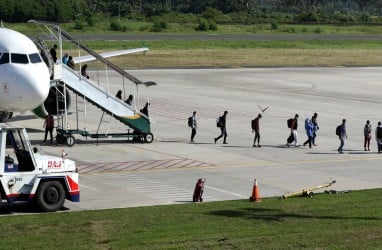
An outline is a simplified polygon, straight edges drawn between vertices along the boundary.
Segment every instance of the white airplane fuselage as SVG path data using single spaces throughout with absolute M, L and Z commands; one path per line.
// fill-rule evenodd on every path
M 39 51 L 33 41 L 26 36 L 16 31 L 5 28 L 0 28 L 0 112 L 22 112 L 31 110 L 42 104 L 47 97 L 49 92 L 50 82 L 50 77 L 48 68 L 42 59 Z

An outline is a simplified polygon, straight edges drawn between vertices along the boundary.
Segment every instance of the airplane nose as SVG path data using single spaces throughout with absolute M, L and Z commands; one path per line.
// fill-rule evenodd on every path
M 20 95 L 21 96 L 26 108 L 32 109 L 44 102 L 47 97 L 49 92 L 50 82 L 50 78 L 48 68 L 43 65 L 41 65 L 45 67 L 33 67 L 19 75 L 19 81 L 23 87 L 20 90 Z

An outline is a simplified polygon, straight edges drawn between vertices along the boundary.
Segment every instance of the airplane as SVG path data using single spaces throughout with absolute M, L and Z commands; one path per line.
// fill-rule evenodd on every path
M 52 99 L 50 88 L 50 74 L 49 69 L 37 46 L 30 38 L 19 32 L 4 27 L 0 27 L 0 110 L 0 122 L 10 118 L 14 112 L 24 112 L 32 110 L 40 106 L 44 106 L 44 102 L 48 99 Z M 105 58 L 139 52 L 145 52 L 149 50 L 146 46 L 142 48 L 132 49 L 109 52 L 102 53 L 99 55 Z M 92 56 L 85 56 L 74 58 L 75 63 L 87 62 L 97 60 Z M 43 118 L 43 114 L 38 115 Z
M 44 102 L 48 95 L 50 86 L 50 76 L 48 68 L 41 56 L 39 51 L 33 41 L 26 36 L 20 33 L 10 29 L 0 27 L 0 82 L 1 86 L 0 93 L 0 119 L 6 118 L 13 112 L 24 112 L 32 109 Z

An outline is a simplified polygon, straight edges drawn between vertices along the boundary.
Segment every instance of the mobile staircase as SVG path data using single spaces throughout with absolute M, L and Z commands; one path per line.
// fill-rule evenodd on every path
M 154 139 L 150 126 L 150 119 L 144 114 L 135 110 L 133 106 L 129 105 L 113 95 L 103 88 L 99 86 L 93 81 L 82 76 L 81 73 L 72 69 L 64 64 L 60 63 L 54 65 L 54 78 L 51 82 L 51 89 L 53 86 L 58 94 L 56 101 L 64 103 L 64 105 L 57 104 L 57 111 L 58 119 L 57 134 L 56 138 L 58 143 L 65 143 L 69 146 L 73 146 L 75 141 L 73 134 L 78 134 L 84 136 L 97 139 L 98 144 L 98 138 L 123 137 L 136 141 L 151 143 Z M 68 97 L 66 89 L 73 91 L 77 95 L 84 98 L 84 101 L 89 102 L 103 111 L 101 119 L 96 133 L 91 133 L 84 129 L 79 129 L 78 124 L 76 129 L 69 129 L 67 118 L 68 110 L 65 104 Z M 60 40 L 62 35 L 68 40 L 75 44 L 97 60 L 106 65 L 106 68 L 111 68 L 120 74 L 123 78 L 127 78 L 137 86 L 139 85 L 150 86 L 157 84 L 154 82 L 143 82 L 89 48 L 77 40 L 68 33 L 61 29 L 55 25 L 50 26 L 59 33 Z M 109 129 L 104 133 L 99 133 L 101 125 L 105 120 L 104 114 L 107 114 L 126 125 L 133 130 L 131 133 L 129 128 L 127 133 L 109 133 Z M 78 109 L 76 113 L 78 121 Z

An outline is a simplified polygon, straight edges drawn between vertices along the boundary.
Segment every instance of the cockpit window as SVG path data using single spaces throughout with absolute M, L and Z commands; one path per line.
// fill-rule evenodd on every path
M 35 54 L 29 54 L 29 56 L 31 63 L 37 63 L 42 62 L 42 61 L 38 53 L 33 53 Z
M 11 53 L 11 62 L 14 63 L 24 64 L 28 64 L 28 58 L 26 54 L 19 54 Z
M 8 53 L 4 53 L 0 55 L 0 64 L 4 64 L 9 63 L 9 55 Z

